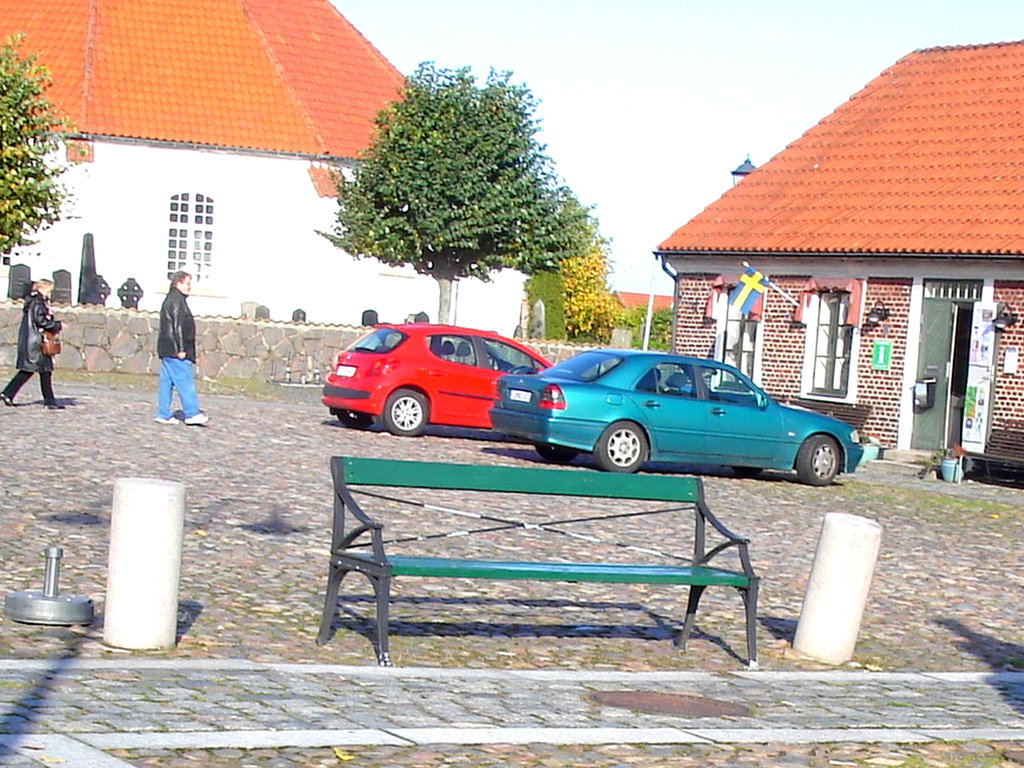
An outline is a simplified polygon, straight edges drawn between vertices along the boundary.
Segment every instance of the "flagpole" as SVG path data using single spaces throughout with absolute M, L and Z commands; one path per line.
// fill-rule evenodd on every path
M 796 307 L 800 307 L 799 302 L 779 287 L 768 277 L 764 276 L 767 285 Z M 745 269 L 750 269 L 749 263 L 743 260 L 742 265 Z

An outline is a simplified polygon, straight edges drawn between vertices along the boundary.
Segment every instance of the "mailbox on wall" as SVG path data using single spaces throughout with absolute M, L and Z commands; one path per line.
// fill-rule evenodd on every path
M 914 410 L 919 413 L 933 408 L 935 404 L 936 378 L 923 378 L 916 381 L 914 387 Z

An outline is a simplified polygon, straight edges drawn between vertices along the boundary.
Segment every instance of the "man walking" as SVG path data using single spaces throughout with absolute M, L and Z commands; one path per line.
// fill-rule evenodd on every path
M 177 424 L 178 420 L 171 413 L 172 389 L 177 389 L 186 425 L 205 425 L 210 418 L 200 410 L 194 381 L 195 345 L 195 322 L 186 301 L 191 291 L 192 275 L 179 270 L 172 275 L 170 288 L 161 308 L 157 352 L 161 360 L 156 421 L 162 424 Z

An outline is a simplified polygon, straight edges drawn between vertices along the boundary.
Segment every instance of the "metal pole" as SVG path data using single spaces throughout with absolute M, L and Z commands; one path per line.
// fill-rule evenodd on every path
M 652 266 L 649 290 L 649 295 L 647 309 L 642 349 L 646 351 L 649 347 L 650 334 L 652 321 L 657 261 L 656 255 Z
M 52 546 L 45 549 L 45 565 L 43 595 L 48 598 L 52 598 L 58 596 L 58 587 L 60 568 L 60 563 L 63 553 L 62 547 Z

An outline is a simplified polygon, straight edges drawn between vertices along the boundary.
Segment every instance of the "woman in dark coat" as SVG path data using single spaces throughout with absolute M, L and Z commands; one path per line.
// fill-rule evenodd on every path
M 49 409 L 64 409 L 55 399 L 52 386 L 52 374 L 54 367 L 52 357 L 42 354 L 41 350 L 42 334 L 44 330 L 58 332 L 62 329 L 62 323 L 53 317 L 49 302 L 54 284 L 48 280 L 41 280 L 34 283 L 30 295 L 25 301 L 22 321 L 19 332 L 17 362 L 18 371 L 0 394 L 0 401 L 7 406 L 13 406 L 15 397 L 22 386 L 34 373 L 38 373 L 45 407 Z

